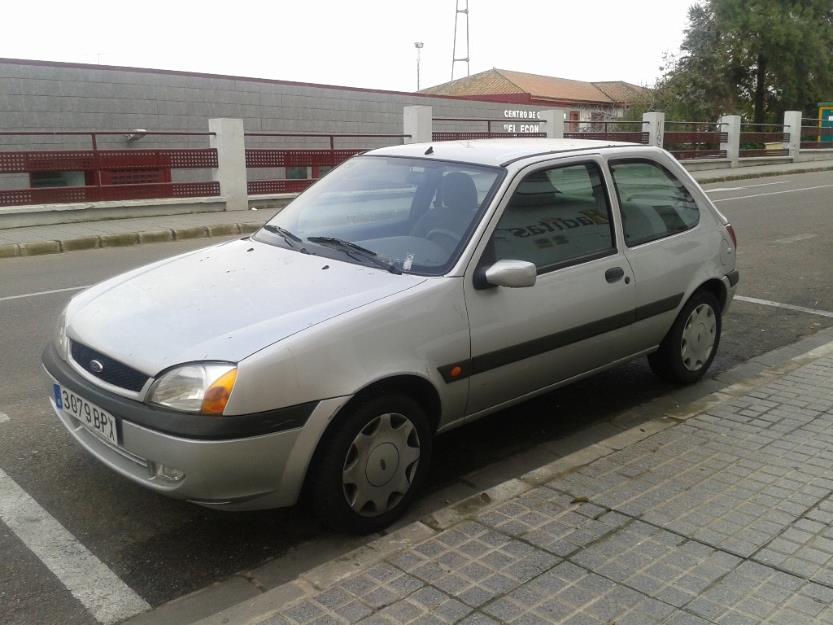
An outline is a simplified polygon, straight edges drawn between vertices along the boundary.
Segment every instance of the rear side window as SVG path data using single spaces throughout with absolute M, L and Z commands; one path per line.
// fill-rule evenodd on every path
M 515 190 L 493 234 L 492 251 L 495 260 L 524 260 L 534 263 L 540 272 L 551 270 L 615 253 L 615 245 L 608 202 L 599 167 L 594 162 L 536 171 L 526 176 Z
M 622 215 L 624 239 L 629 248 L 691 229 L 699 223 L 699 212 L 696 202 L 681 182 L 670 172 L 656 162 L 641 160 L 611 161 L 610 167 L 616 190 Z

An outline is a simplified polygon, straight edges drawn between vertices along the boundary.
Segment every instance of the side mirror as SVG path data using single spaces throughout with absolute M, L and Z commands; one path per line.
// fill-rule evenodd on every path
M 491 286 L 501 286 L 513 288 L 530 287 L 535 285 L 537 276 L 537 270 L 535 265 L 531 262 L 518 260 L 500 260 L 495 263 L 486 269 L 484 273 L 485 282 Z

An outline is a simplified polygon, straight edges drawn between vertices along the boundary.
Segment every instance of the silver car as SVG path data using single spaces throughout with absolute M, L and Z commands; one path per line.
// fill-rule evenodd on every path
M 206 506 L 237 510 L 293 505 L 304 492 L 322 519 L 335 528 L 361 532 L 378 530 L 401 515 L 427 473 L 435 434 L 644 354 L 657 375 L 677 383 L 694 383 L 708 368 L 720 343 L 721 322 L 738 284 L 735 232 L 691 177 L 666 151 L 645 146 L 579 140 L 504 139 L 397 146 L 376 150 L 346 162 L 309 189 L 252 236 L 160 261 L 106 281 L 72 298 L 43 357 L 55 413 L 79 444 L 113 470 L 155 491 Z

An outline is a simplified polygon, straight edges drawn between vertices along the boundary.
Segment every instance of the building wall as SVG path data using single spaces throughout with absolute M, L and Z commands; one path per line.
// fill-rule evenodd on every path
M 243 118 L 246 130 L 251 132 L 378 133 L 402 133 L 402 106 L 418 104 L 434 106 L 435 117 L 502 117 L 504 109 L 517 106 L 502 103 L 480 102 L 379 91 L 358 90 L 321 86 L 169 73 L 69 66 L 16 64 L 0 61 L 0 127 L 4 130 L 124 130 L 129 129 L 207 131 L 207 119 L 214 117 Z
M 207 132 L 210 117 L 242 118 L 247 132 L 353 133 L 402 134 L 404 105 L 431 105 L 435 117 L 503 118 L 505 109 L 542 110 L 546 107 L 525 106 L 398 93 L 182 73 L 57 64 L 0 61 L 0 131 L 58 130 L 62 131 L 95 130 L 123 131 L 138 128 L 154 131 L 186 131 Z M 122 136 L 98 138 L 101 149 L 148 149 L 168 147 L 187 148 L 208 147 L 208 137 L 147 137 L 129 144 Z M 0 151 L 28 149 L 91 149 L 90 137 L 0 137 Z M 247 138 L 247 147 L 327 149 L 330 145 L 327 139 Z M 368 149 L 402 142 L 397 138 L 336 138 L 335 148 Z M 486 131 L 485 123 L 435 122 L 435 130 Z M 210 180 L 210 172 L 195 170 L 173 170 L 173 181 Z M 28 188 L 27 176 L 0 175 L 0 188 Z M 283 173 L 272 170 L 249 170 L 250 179 L 283 177 Z

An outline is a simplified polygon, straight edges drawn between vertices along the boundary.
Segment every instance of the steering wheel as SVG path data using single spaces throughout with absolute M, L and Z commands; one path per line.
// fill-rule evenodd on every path
M 426 233 L 425 238 L 441 247 L 449 253 L 455 249 L 461 236 L 447 229 L 439 228 L 435 228 L 430 230 Z

